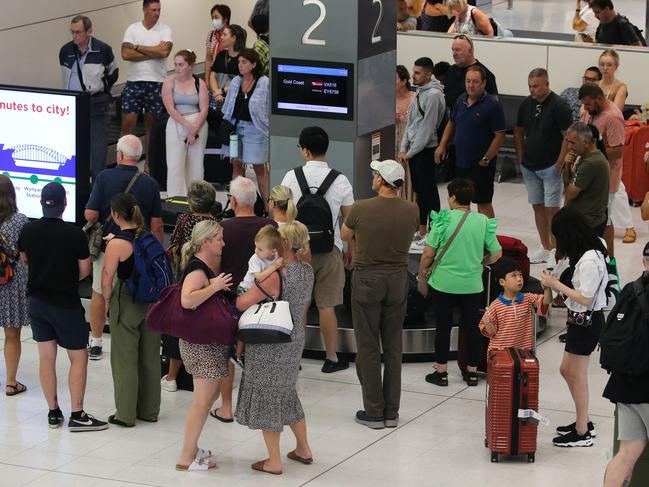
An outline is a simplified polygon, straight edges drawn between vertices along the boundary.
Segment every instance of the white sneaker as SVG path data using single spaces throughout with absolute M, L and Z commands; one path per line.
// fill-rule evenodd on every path
M 555 255 L 556 249 L 553 249 L 549 251 L 549 253 L 548 258 L 546 262 L 547 266 L 545 267 L 554 269 L 555 268 L 557 264 Z
M 551 255 L 551 251 L 546 250 L 542 248 L 533 253 L 530 257 L 530 263 L 535 264 L 546 263 Z
M 177 384 L 175 380 L 171 381 L 167 381 L 167 375 L 165 375 L 161 380 L 161 389 L 166 391 L 169 392 L 176 392 L 177 390 Z
M 421 236 L 412 242 L 410 248 L 410 252 L 415 253 L 423 253 L 423 250 L 426 244 L 427 238 L 428 240 L 428 235 L 423 235 L 425 236 Z

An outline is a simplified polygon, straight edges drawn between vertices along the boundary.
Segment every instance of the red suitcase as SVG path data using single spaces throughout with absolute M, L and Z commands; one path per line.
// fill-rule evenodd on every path
M 649 149 L 649 125 L 639 125 L 637 121 L 626 121 L 626 141 L 623 156 L 623 164 L 622 179 L 630 200 L 637 205 L 641 204 L 646 194 L 649 190 L 649 173 L 646 165 L 644 161 L 644 155 Z
M 538 412 L 539 402 L 539 363 L 534 353 L 530 351 L 511 348 L 491 350 L 488 356 L 487 381 L 486 430 L 485 446 L 491 450 L 491 462 L 498 462 L 499 455 L 527 455 L 528 462 L 534 462 L 537 445 L 537 422 L 529 419 L 519 419 L 518 414 L 519 409 L 530 409 Z
M 502 255 L 518 262 L 522 270 L 524 283 L 527 283 L 530 275 L 530 263 L 527 246 L 519 239 L 512 237 L 497 235 L 497 238 L 502 248 Z

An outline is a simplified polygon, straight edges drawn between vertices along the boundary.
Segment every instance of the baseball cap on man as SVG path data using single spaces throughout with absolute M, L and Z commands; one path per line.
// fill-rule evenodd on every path
M 66 203 L 66 192 L 61 183 L 55 182 L 51 182 L 43 187 L 41 194 L 41 204 L 43 212 L 43 216 L 49 218 L 53 218 L 61 216 L 64 211 Z
M 397 181 L 403 182 L 405 179 L 405 171 L 402 165 L 394 160 L 388 160 L 380 161 L 376 160 L 371 162 L 370 166 L 372 170 L 377 171 L 384 181 L 393 186 L 400 186 Z

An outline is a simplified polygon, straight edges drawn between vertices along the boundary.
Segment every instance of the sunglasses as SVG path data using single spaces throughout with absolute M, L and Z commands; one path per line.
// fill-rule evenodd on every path
M 469 43 L 471 47 L 473 47 L 473 43 L 471 38 L 468 36 L 464 34 L 459 34 L 454 37 L 454 40 L 460 39 L 465 40 Z

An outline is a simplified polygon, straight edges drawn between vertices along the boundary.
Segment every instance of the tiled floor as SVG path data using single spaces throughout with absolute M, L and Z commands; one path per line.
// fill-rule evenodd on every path
M 455 367 L 451 367 L 450 387 L 442 390 L 423 381 L 431 363 L 404 364 L 401 422 L 397 429 L 373 431 L 353 423 L 353 414 L 361 405 L 360 388 L 353 368 L 329 376 L 319 373 L 320 362 L 305 359 L 297 386 L 306 412 L 315 463 L 309 466 L 286 461 L 282 477 L 273 477 L 251 471 L 249 465 L 266 454 L 261 434 L 235 424 L 223 424 L 209 418 L 200 444 L 217 452 L 218 470 L 207 473 L 178 473 L 173 468 L 181 445 L 183 423 L 191 398 L 190 392 L 163 393 L 162 410 L 158 424 L 139 423 L 132 430 L 114 427 L 102 432 L 70 434 L 67 429 L 49 430 L 45 419 L 46 407 L 39 388 L 37 350 L 29 331 L 25 329 L 20 378 L 30 390 L 16 398 L 0 398 L 0 486 L 94 486 L 109 487 L 143 485 L 180 487 L 205 485 L 358 486 L 530 486 L 576 487 L 600 484 L 611 447 L 613 430 L 612 407 L 601 395 L 607 376 L 598 366 L 597 353 L 592 356 L 589 375 L 592 418 L 599 433 L 594 448 L 563 450 L 550 445 L 555 426 L 574 421 L 573 408 L 567 387 L 557 372 L 563 349 L 557 338 L 565 314 L 554 312 L 548 329 L 541 335 L 538 350 L 542 367 L 541 386 L 541 414 L 550 419 L 550 427 L 539 427 L 537 461 L 533 465 L 513 458 L 493 465 L 484 446 L 484 381 L 476 388 L 465 388 Z M 523 184 L 503 183 L 496 187 L 495 206 L 500 218 L 500 232 L 521 237 L 533 251 L 537 244 L 530 209 Z M 86 409 L 102 419 L 113 412 L 109 356 L 90 364 Z M 631 245 L 617 245 L 622 281 L 626 282 L 638 273 L 642 247 L 647 238 L 646 225 L 640 221 L 638 208 L 633 210 L 640 241 Z M 60 399 L 65 412 L 69 412 L 66 385 L 67 361 L 63 355 L 58 361 Z M 289 431 L 282 438 L 282 452 L 293 448 Z M 106 338 L 106 351 L 110 351 L 110 338 Z M 538 274 L 541 266 L 533 266 L 533 273 Z

